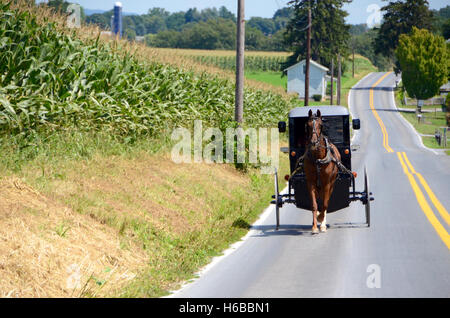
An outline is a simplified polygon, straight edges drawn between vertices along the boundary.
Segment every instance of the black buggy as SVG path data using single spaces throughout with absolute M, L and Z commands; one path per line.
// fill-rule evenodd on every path
M 320 111 L 324 125 L 323 132 L 328 138 L 330 142 L 336 146 L 341 156 L 341 165 L 329 203 L 327 212 L 330 213 L 346 208 L 354 201 L 361 201 L 365 206 L 365 214 L 367 226 L 370 227 L 370 201 L 374 200 L 369 191 L 369 182 L 366 168 L 364 168 L 364 191 L 360 192 L 355 190 L 355 182 L 356 174 L 351 172 L 351 155 L 350 124 L 350 116 L 347 108 L 340 106 L 321 106 L 317 107 L 301 107 L 293 109 L 289 114 L 289 148 L 281 149 L 284 152 L 289 154 L 290 162 L 290 175 L 285 176 L 288 183 L 288 194 L 279 194 L 277 171 L 275 171 L 275 193 L 272 197 L 274 200 L 270 203 L 275 204 L 276 210 L 276 229 L 279 230 L 280 220 L 280 209 L 285 203 L 295 204 L 299 209 L 311 210 L 311 204 L 307 189 L 307 185 L 305 173 L 298 167 L 299 159 L 304 155 L 307 145 L 307 138 L 305 130 L 309 110 L 315 112 Z M 360 130 L 360 123 L 359 119 L 353 119 L 352 124 L 353 130 Z M 286 132 L 286 122 L 279 122 L 278 127 L 280 133 Z M 320 199 L 317 202 L 320 210 L 322 203 Z

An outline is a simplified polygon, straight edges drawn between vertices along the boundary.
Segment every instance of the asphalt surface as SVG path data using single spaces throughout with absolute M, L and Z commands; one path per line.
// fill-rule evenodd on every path
M 353 143 L 352 163 L 354 171 L 358 172 L 357 190 L 363 190 L 364 165 L 366 167 L 375 201 L 371 202 L 371 228 L 365 226 L 364 206 L 359 202 L 353 202 L 350 207 L 327 216 L 328 232 L 311 235 L 312 212 L 298 209 L 292 205 L 285 205 L 281 211 L 281 226 L 279 231 L 275 231 L 275 214 L 273 208 L 269 208 L 238 247 L 229 251 L 227 256 L 218 259 L 195 280 L 174 293 L 172 297 L 202 298 L 229 297 L 237 298 L 312 297 L 450 297 L 450 253 L 448 213 L 450 209 L 450 156 L 439 155 L 424 148 L 418 137 L 396 110 L 391 89 L 396 85 L 393 73 L 372 73 L 354 87 L 349 98 L 351 112 L 355 118 L 361 118 L 361 129 L 356 136 Z M 370 91 L 373 87 L 373 101 L 371 105 Z

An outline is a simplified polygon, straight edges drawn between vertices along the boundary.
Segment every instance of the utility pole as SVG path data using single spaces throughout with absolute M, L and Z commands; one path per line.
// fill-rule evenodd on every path
M 353 60 L 352 58 L 353 65 L 352 69 L 353 77 L 354 79 L 355 75 L 355 49 L 353 44 Z
M 338 55 L 338 75 L 337 92 L 337 105 L 341 105 L 341 56 L 339 52 Z
M 308 13 L 308 20 L 307 41 L 307 48 L 305 72 L 305 101 L 304 106 L 309 106 L 309 97 L 310 75 L 310 69 L 311 47 L 311 27 L 312 23 L 311 10 L 311 4 L 310 0 L 308 0 L 309 4 Z
M 236 80 L 235 103 L 235 119 L 238 124 L 242 124 L 243 120 L 243 106 L 244 84 L 244 69 L 245 35 L 245 0 L 238 0 L 237 35 L 237 41 L 236 64 Z
M 334 93 L 334 58 L 332 58 L 331 65 L 331 86 L 330 105 L 333 105 Z

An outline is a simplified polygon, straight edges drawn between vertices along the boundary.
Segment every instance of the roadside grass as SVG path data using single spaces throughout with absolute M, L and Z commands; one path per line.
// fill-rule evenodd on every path
M 287 87 L 287 76 L 282 77 L 282 73 L 280 72 L 274 72 L 252 71 L 247 71 L 246 73 L 245 71 L 245 76 L 248 80 L 249 79 L 270 84 L 274 86 L 278 86 L 284 88 L 286 91 Z
M 442 135 L 442 127 L 446 126 L 445 112 L 429 113 L 422 113 L 422 119 L 419 124 L 416 113 L 409 113 L 401 112 L 401 115 L 410 122 L 419 134 L 426 135 L 433 135 L 431 136 L 421 136 L 422 139 L 425 146 L 430 148 L 437 149 L 450 149 L 450 133 L 447 131 L 447 148 L 440 147 L 434 136 L 436 129 L 439 129 Z M 449 155 L 449 150 L 445 152 Z
M 159 297 L 180 286 L 183 281 L 190 279 L 197 270 L 208 263 L 211 259 L 247 233 L 249 227 L 269 203 L 274 190 L 272 175 L 261 175 L 258 169 L 251 168 L 244 173 L 227 164 L 176 164 L 172 162 L 169 151 L 171 143 L 165 140 L 139 140 L 126 144 L 107 134 L 78 133 L 59 133 L 48 137 L 45 142 L 33 141 L 34 147 L 14 148 L 2 141 L 0 170 L 2 174 L 16 178 L 53 204 L 73 211 L 72 219 L 59 219 L 45 227 L 61 240 L 76 239 L 77 227 L 81 219 L 87 219 L 117 236 L 119 252 L 139 248 L 139 255 L 147 259 L 138 266 L 129 269 L 136 275 L 119 289 L 107 288 L 109 280 L 97 270 L 92 274 L 84 270 L 82 277 L 83 285 L 72 293 L 84 297 L 112 296 L 117 297 Z M 289 170 L 287 156 L 280 154 L 281 167 L 279 172 L 280 188 L 286 183 L 282 178 Z M 62 263 L 56 272 L 61 273 L 68 264 L 53 254 L 54 261 Z M 60 293 L 55 292 L 54 296 L 68 296 L 70 292 Z M 34 210 L 26 208 L 26 215 L 33 215 Z M 44 208 L 38 212 L 42 216 L 44 212 Z
M 446 117 L 446 108 L 441 105 L 424 105 L 421 110 L 429 112 L 422 112 L 422 118 L 419 124 L 416 112 L 400 112 L 402 116 L 410 122 L 419 134 L 426 135 L 433 135 L 431 136 L 421 136 L 423 142 L 426 147 L 434 149 L 450 149 L 450 134 L 447 127 L 447 147 L 443 147 L 439 145 L 434 135 L 437 128 L 443 136 L 443 130 L 442 128 L 447 126 Z M 406 93 L 403 88 L 403 84 L 400 84 L 398 88 L 395 92 L 395 101 L 398 108 L 403 109 L 410 109 L 417 110 L 417 105 L 413 105 L 409 104 L 405 105 L 403 103 L 403 98 Z M 448 155 L 450 155 L 450 150 L 443 151 Z
M 143 250 L 133 242 L 121 243 L 125 240 L 119 237 L 114 229 L 101 224 L 88 216 L 84 216 L 45 196 L 31 187 L 22 178 L 1 176 L 0 181 L 0 236 L 2 240 L 0 247 L 0 297 L 36 298 L 85 297 L 102 297 L 116 295 L 138 274 L 147 258 Z M 90 278 L 94 276 L 105 283 L 100 285 Z
M 435 130 L 446 126 L 445 113 L 440 112 L 434 113 L 422 113 L 422 119 L 419 125 L 416 113 L 409 113 L 401 112 L 404 117 L 409 121 L 420 134 L 431 135 L 435 135 Z

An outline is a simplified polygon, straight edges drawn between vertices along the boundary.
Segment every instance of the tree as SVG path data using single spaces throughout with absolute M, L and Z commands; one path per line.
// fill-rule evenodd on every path
M 145 20 L 145 25 L 146 33 L 150 33 L 155 34 L 161 31 L 167 30 L 166 29 L 166 25 L 165 21 L 163 17 L 156 15 L 152 15 L 154 16 L 147 17 Z
M 129 40 L 134 41 L 136 38 L 136 32 L 132 29 L 128 28 L 124 30 L 123 34 L 124 38 L 125 38 Z
M 369 28 L 368 28 L 367 24 L 363 23 L 365 24 L 361 24 L 351 25 L 350 30 L 350 34 L 355 36 L 363 34 L 367 32 Z
M 99 14 L 100 13 L 90 15 L 86 17 L 86 22 L 90 24 L 94 24 L 98 25 L 101 29 L 110 29 L 111 25 L 111 17 L 113 14 L 113 10 L 109 10 L 109 11 Z M 138 31 L 137 34 L 139 34 Z
M 442 28 L 442 33 L 445 39 L 449 39 L 450 37 L 450 19 L 447 19 L 446 22 L 443 23 Z
M 245 48 L 249 50 L 264 50 L 267 46 L 267 37 L 265 37 L 263 33 L 259 29 L 251 27 L 246 27 L 245 34 Z
M 236 16 L 224 6 L 223 6 L 219 8 L 219 17 L 224 18 L 222 19 L 233 20 L 231 21 L 236 22 Z
M 171 14 L 163 8 L 161 8 L 155 7 L 148 10 L 148 14 L 147 15 L 151 17 L 155 16 L 160 17 L 164 19 L 168 17 Z
M 398 47 L 395 52 L 395 54 L 400 64 L 402 71 L 402 80 L 406 90 L 409 95 L 417 99 L 428 99 L 438 94 L 441 86 L 447 82 L 447 78 L 450 66 L 450 54 L 449 49 L 445 42 L 443 37 L 434 34 L 424 29 L 419 29 L 414 26 L 410 35 L 404 34 L 400 35 Z
M 334 58 L 338 52 L 344 57 L 349 54 L 349 43 L 350 36 L 349 32 L 350 26 L 345 23 L 345 17 L 349 14 L 342 9 L 344 3 L 348 3 L 352 0 L 311 0 L 312 21 L 311 44 L 311 58 L 316 61 L 325 66 L 330 67 L 332 58 Z M 285 37 L 285 44 L 294 54 L 290 56 L 285 66 L 288 67 L 306 58 L 306 34 L 309 0 L 294 0 L 287 3 L 293 7 L 294 13 L 286 28 Z
M 370 29 L 365 32 L 357 35 L 352 35 L 352 45 L 354 48 L 356 53 L 368 58 L 372 63 L 375 66 L 381 71 L 386 71 L 391 69 L 391 61 L 383 55 L 375 53 L 374 48 L 372 44 L 377 35 L 377 31 L 374 29 Z M 352 32 L 358 33 L 359 29 L 361 25 L 355 27 Z
M 292 8 L 293 7 L 283 7 L 285 8 L 278 9 L 275 13 L 273 17 L 274 20 L 276 20 L 280 18 L 285 18 L 289 20 L 290 19 L 293 17 L 294 12 Z
M 252 17 L 246 24 L 250 27 L 259 29 L 260 31 L 266 35 L 270 35 L 275 33 L 276 32 L 276 28 L 274 20 L 272 19 L 257 17 Z
M 205 8 L 207 9 L 203 9 L 200 14 L 201 16 L 201 20 L 204 21 L 209 21 L 207 20 L 218 18 L 219 16 L 218 10 L 215 8 Z
M 375 54 L 381 54 L 389 58 L 393 58 L 395 50 L 397 47 L 400 35 L 410 33 L 413 27 L 424 29 L 432 30 L 433 18 L 433 14 L 429 8 L 428 0 L 401 0 L 397 1 L 393 1 L 380 9 L 384 12 L 383 23 L 378 30 L 377 28 L 378 34 L 374 42 Z
M 448 4 L 447 6 L 438 10 L 432 10 L 434 18 L 433 25 L 434 30 L 437 34 L 444 35 L 444 39 L 449 37 L 445 37 L 444 33 L 445 31 L 445 23 L 448 26 L 450 18 L 450 7 Z
M 196 8 L 190 8 L 185 14 L 185 23 L 197 22 L 201 21 L 201 15 Z
M 283 29 L 285 29 L 289 22 L 292 18 L 294 16 L 294 12 L 292 8 L 290 7 L 284 7 L 286 8 L 278 9 L 273 16 L 273 20 L 276 28 L 274 33 L 275 33 Z

